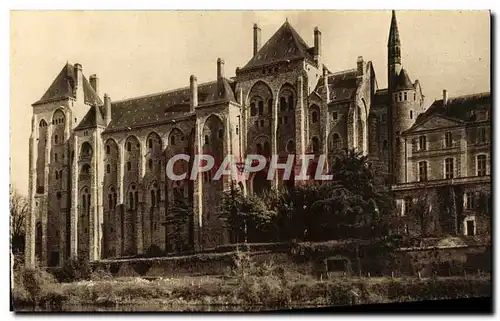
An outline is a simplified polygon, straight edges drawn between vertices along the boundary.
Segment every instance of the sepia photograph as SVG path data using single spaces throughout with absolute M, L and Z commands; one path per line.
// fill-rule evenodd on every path
M 431 10 L 159 11 L 47 11 L 11 10 L 10 19 L 10 310 L 16 312 L 205 312 L 341 311 L 449 309 L 492 312 L 492 180 L 491 12 L 486 10 Z

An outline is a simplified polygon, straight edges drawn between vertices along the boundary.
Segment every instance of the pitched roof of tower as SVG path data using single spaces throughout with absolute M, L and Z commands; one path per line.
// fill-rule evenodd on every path
M 392 10 L 392 16 L 390 30 L 388 42 L 388 46 L 395 44 L 400 44 L 400 39 L 397 21 L 396 17 L 395 10 Z
M 36 105 L 66 98 L 75 98 L 74 88 L 75 80 L 74 65 L 67 63 L 62 69 L 45 93 L 40 99 L 32 105 Z M 83 76 L 83 85 L 84 99 L 85 103 L 102 105 L 102 101 L 94 90 L 85 76 Z
M 139 97 L 112 102 L 112 120 L 104 132 L 124 130 L 128 128 L 139 127 L 166 121 L 190 116 L 190 104 L 191 96 L 190 87 L 185 87 L 177 89 Z M 216 81 L 200 84 L 198 84 L 198 105 L 206 104 L 218 101 L 223 102 L 225 101 L 236 102 L 234 91 L 235 82 L 231 80 L 223 78 L 223 86 L 219 89 Z
M 285 22 L 274 34 L 260 49 L 257 53 L 242 69 L 252 68 L 265 65 L 274 62 L 294 59 L 297 58 L 305 58 L 313 61 L 313 57 L 310 52 L 310 48 L 288 21 Z
M 96 106 L 91 106 L 87 113 L 83 118 L 80 123 L 76 126 L 74 130 L 80 130 L 90 128 L 94 128 L 97 126 L 101 126 L 105 127 L 106 125 L 104 118 L 104 113 L 102 107 Z M 96 108 L 98 108 L 98 112 L 96 114 Z
M 449 98 L 446 105 L 443 104 L 443 100 L 437 100 L 423 113 L 418 116 L 413 126 L 408 130 L 410 130 L 418 126 L 424 121 L 433 116 L 438 115 L 464 122 L 473 122 L 481 119 L 490 117 L 489 112 L 491 109 L 491 95 L 488 91 L 483 93 L 479 93 Z M 480 119 L 478 114 L 482 114 Z
M 352 99 L 356 92 L 358 86 L 357 75 L 357 69 L 351 69 L 329 74 L 328 75 L 328 83 L 330 98 L 330 102 L 333 103 L 344 100 Z M 314 91 L 321 97 L 323 97 L 325 88 L 324 87 L 324 75 L 318 81 L 318 83 Z
M 414 89 L 414 87 L 410 79 L 406 70 L 402 68 L 399 74 L 396 79 L 395 88 L 397 90 Z

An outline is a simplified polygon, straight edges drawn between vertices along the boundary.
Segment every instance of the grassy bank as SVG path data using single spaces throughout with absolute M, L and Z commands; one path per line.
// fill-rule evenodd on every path
M 413 278 L 333 278 L 326 280 L 318 279 L 310 275 L 284 269 L 280 266 L 269 264 L 256 265 L 244 255 L 235 259 L 235 268 L 224 276 L 217 277 L 211 276 L 145 279 L 140 277 L 128 277 L 114 278 L 104 272 L 92 274 L 92 280 L 64 283 L 59 283 L 47 273 L 36 270 L 25 270 L 17 275 L 13 292 L 15 306 L 37 305 L 46 309 L 62 309 L 63 305 L 81 306 L 152 305 L 175 306 L 198 306 L 220 306 L 237 305 L 243 310 L 258 307 L 265 309 L 293 307 L 298 305 L 323 306 L 395 302 L 422 300 L 491 296 L 491 279 L 489 275 L 422 279 Z

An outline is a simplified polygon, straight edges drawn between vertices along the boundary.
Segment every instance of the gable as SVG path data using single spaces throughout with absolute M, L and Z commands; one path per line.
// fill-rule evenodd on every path
M 456 126 L 462 124 L 461 121 L 450 118 L 440 115 L 435 115 L 431 117 L 418 124 L 414 124 L 406 133 L 413 133 L 417 132 L 444 128 Z

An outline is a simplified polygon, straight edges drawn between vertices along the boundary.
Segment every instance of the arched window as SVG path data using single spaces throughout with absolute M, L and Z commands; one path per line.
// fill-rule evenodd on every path
M 223 129 L 219 129 L 218 132 L 218 137 L 219 139 L 223 139 Z
M 410 119 L 413 119 L 413 110 L 410 110 Z
M 54 139 L 55 144 L 58 144 L 58 135 L 56 135 L 55 134 Z
M 131 142 L 127 142 L 127 151 L 130 152 L 131 150 Z
M 289 96 L 288 99 L 288 110 L 291 111 L 294 109 L 294 101 L 293 96 Z
M 286 111 L 287 108 L 286 99 L 285 97 L 280 97 L 280 110 L 282 111 Z
M 153 148 L 153 141 L 154 140 L 150 139 L 148 141 L 148 148 L 151 149 Z
M 127 171 L 131 171 L 131 163 L 129 160 L 127 163 Z
M 151 171 L 153 167 L 153 160 L 152 159 L 148 159 L 148 167 Z
M 110 146 L 108 145 L 106 145 L 106 154 L 108 154 L 109 156 L 110 152 Z
M 264 151 L 264 155 L 266 156 L 270 156 L 271 152 L 271 150 L 269 142 L 265 141 L 267 142 L 264 142 L 264 148 L 263 146 Z
M 109 173 L 110 173 L 111 169 L 111 168 L 110 164 L 107 164 L 106 167 L 106 172 Z
M 210 136 L 206 135 L 204 137 L 204 143 L 205 145 L 209 145 L 209 137 Z
M 46 127 L 47 127 L 47 125 L 46 121 L 42 119 L 39 124 L 39 127 L 43 127 L 41 128 Z
M 314 154 L 315 152 L 315 154 L 319 152 L 319 141 L 318 137 L 313 137 L 312 140 L 312 150 Z
M 272 98 L 268 100 L 268 114 L 271 115 L 272 115 L 273 105 L 273 100 Z
M 170 144 L 174 146 L 175 144 L 176 146 L 176 140 L 174 135 L 171 135 L 170 140 Z

